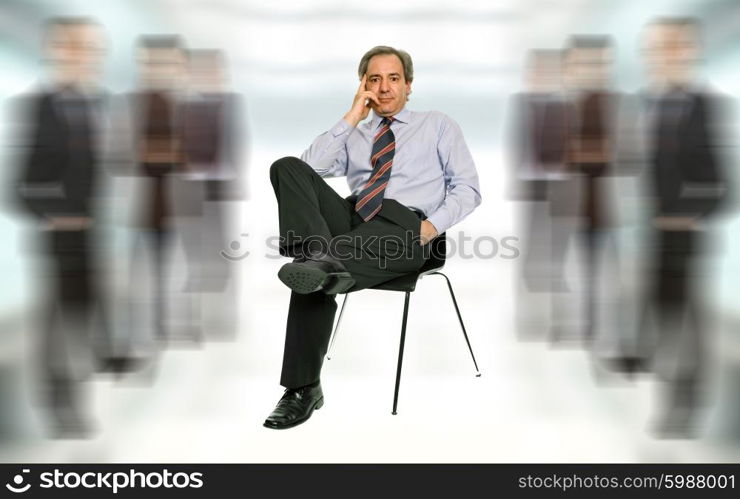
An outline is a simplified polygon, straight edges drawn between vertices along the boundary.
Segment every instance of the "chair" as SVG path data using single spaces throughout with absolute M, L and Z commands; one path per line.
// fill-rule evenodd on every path
M 446 234 L 444 233 L 430 241 L 431 249 L 429 258 L 419 271 L 412 272 L 370 288 L 370 289 L 405 292 L 405 298 L 397 366 L 392 414 L 396 416 L 402 368 L 410 295 L 416 288 L 417 282 L 424 276 L 438 275 L 445 278 L 460 324 L 466 342 L 476 370 L 476 378 L 481 376 L 464 324 L 449 277 L 439 271 L 444 267 L 446 256 Z M 339 330 L 349 295 L 345 294 L 339 316 L 331 338 L 327 354 L 327 360 L 331 359 L 330 355 Z

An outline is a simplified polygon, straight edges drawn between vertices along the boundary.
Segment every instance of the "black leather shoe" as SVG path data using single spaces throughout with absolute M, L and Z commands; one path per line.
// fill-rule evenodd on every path
M 323 406 L 324 398 L 320 383 L 315 386 L 307 386 L 295 389 L 286 389 L 282 397 L 273 411 L 264 422 L 263 426 L 272 429 L 287 429 L 298 425 L 308 420 L 311 416 L 314 410 L 318 410 Z
M 645 358 L 633 356 L 621 356 L 610 359 L 609 364 L 611 370 L 624 374 L 627 378 L 631 379 L 635 377 L 639 374 L 649 373 L 651 369 L 650 361 Z
M 107 357 L 99 359 L 98 363 L 98 372 L 105 373 L 111 373 L 117 376 L 129 373 L 132 373 L 142 369 L 146 364 L 146 360 L 142 358 L 129 357 L 123 356 L 118 356 L 114 357 Z
M 296 293 L 305 294 L 321 291 L 327 294 L 334 294 L 346 292 L 355 284 L 355 280 L 341 263 L 326 255 L 310 255 L 304 259 L 297 258 L 292 262 L 284 265 L 277 275 L 282 282 Z

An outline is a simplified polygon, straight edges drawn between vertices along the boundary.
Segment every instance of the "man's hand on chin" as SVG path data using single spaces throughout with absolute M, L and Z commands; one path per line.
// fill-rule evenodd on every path
M 352 107 L 345 115 L 343 119 L 350 125 L 354 127 L 361 121 L 367 117 L 373 104 L 380 105 L 377 95 L 374 92 L 366 90 L 367 74 L 362 77 L 360 84 L 353 101 Z
M 433 224 L 427 220 L 423 220 L 421 223 L 420 234 L 421 245 L 425 245 L 437 236 L 438 232 Z

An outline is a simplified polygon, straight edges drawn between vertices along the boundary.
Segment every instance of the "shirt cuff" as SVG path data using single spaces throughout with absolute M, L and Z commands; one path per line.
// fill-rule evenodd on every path
M 340 119 L 330 130 L 331 134 L 335 137 L 337 137 L 341 135 L 349 132 L 353 127 L 343 119 Z
M 446 232 L 452 224 L 449 215 L 444 208 L 441 208 L 434 212 L 434 213 L 427 217 L 427 220 L 432 223 L 439 234 Z

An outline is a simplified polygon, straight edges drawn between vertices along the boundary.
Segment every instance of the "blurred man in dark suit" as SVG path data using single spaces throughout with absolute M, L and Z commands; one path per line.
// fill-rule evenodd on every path
M 700 54 L 699 27 L 694 19 L 669 18 L 655 20 L 647 29 L 645 51 L 652 84 L 644 96 L 645 141 L 648 149 L 648 184 L 653 234 L 651 281 L 648 286 L 645 311 L 642 317 L 637 357 L 626 359 L 642 369 L 649 362 L 666 387 L 656 430 L 660 436 L 690 436 L 696 425 L 707 366 L 707 326 L 697 284 L 699 273 L 698 259 L 707 251 L 702 248 L 709 218 L 717 213 L 726 195 L 727 185 L 717 148 L 717 101 L 698 81 L 695 71 Z M 651 317 L 656 327 L 654 336 L 649 327 Z
M 100 134 L 103 117 L 103 95 L 98 83 L 104 52 L 102 30 L 96 23 L 86 18 L 55 18 L 48 23 L 45 46 L 51 77 L 49 84 L 29 101 L 29 151 L 22 165 L 17 189 L 22 206 L 34 217 L 39 229 L 40 245 L 48 255 L 48 278 L 44 290 L 48 295 L 41 340 L 44 395 L 56 436 L 84 436 L 90 431 L 90 424 L 80 383 L 97 367 L 113 363 L 108 327 L 105 317 L 103 288 L 99 284 L 95 231 L 98 213 L 96 200 L 100 181 Z

